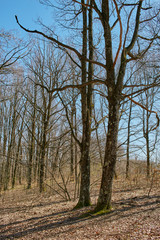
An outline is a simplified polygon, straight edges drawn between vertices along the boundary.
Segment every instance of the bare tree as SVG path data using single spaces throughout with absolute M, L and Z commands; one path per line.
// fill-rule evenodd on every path
M 28 171 L 28 188 L 32 187 L 31 186 L 33 169 L 33 154 L 35 150 L 35 141 L 39 146 L 40 156 L 38 165 L 39 167 L 39 184 L 40 192 L 44 192 L 45 169 L 47 169 L 48 162 L 47 161 L 47 155 L 50 138 L 50 133 L 53 127 L 51 123 L 54 115 L 59 112 L 57 108 L 58 104 L 58 100 L 56 100 L 57 94 L 52 92 L 56 85 L 59 80 L 61 72 L 62 72 L 64 63 L 62 60 L 62 56 L 52 49 L 52 45 L 44 42 L 42 48 L 39 43 L 32 58 L 30 63 L 28 63 L 30 69 L 31 75 L 29 78 L 33 83 L 34 89 L 33 98 L 31 102 L 33 111 L 31 124 L 31 128 L 29 131 L 31 136 L 30 145 Z M 36 117 L 39 113 L 40 121 L 40 135 L 39 142 L 36 136 L 35 131 Z M 45 88 L 51 89 L 48 93 Z M 41 101 L 37 100 L 39 97 Z
M 28 170 L 28 174 L 27 179 L 28 183 L 27 188 L 29 189 L 31 188 L 32 178 L 33 161 L 33 159 L 35 148 L 35 136 L 36 120 L 36 110 L 37 94 L 37 86 L 34 82 L 33 86 L 34 90 L 32 91 L 34 91 L 33 102 L 33 106 L 32 110 L 33 112 L 31 118 L 32 116 L 31 122 L 32 120 L 31 127 L 31 135 L 29 151 Z
M 21 118 L 22 116 L 20 128 L 18 130 L 18 135 L 19 139 L 18 140 L 16 153 L 15 158 L 13 169 L 12 182 L 12 188 L 14 188 L 17 174 L 17 170 L 19 165 L 20 153 L 22 142 L 23 131 L 24 129 L 23 130 L 24 126 L 24 120 L 27 108 L 27 102 L 22 103 L 24 104 L 24 110 L 21 109 Z M 23 110 L 23 115 L 22 113 Z
M 154 151 L 156 145 L 157 139 L 157 130 L 153 137 L 153 135 L 152 130 L 154 125 L 154 121 L 155 121 L 152 117 L 152 112 L 156 103 L 155 96 L 157 92 L 158 88 L 157 87 L 153 87 L 155 88 L 148 89 L 142 94 L 141 94 L 139 102 L 147 109 L 149 110 L 147 111 L 144 110 L 146 109 L 143 109 L 142 114 L 142 119 L 143 127 L 142 125 L 143 131 L 143 136 L 145 140 L 146 151 L 147 167 L 147 175 L 148 179 L 150 177 L 151 165 L 151 156 Z M 140 72 L 138 78 L 140 83 L 142 80 L 146 85 L 150 85 L 150 83 L 152 80 L 153 82 L 156 75 L 156 73 L 155 69 L 151 70 L 144 65 L 144 68 L 141 69 L 141 74 Z M 152 138 L 151 136 L 152 134 Z
M 22 26 L 16 17 L 17 22 L 21 28 L 30 33 L 37 33 L 51 41 L 57 46 L 64 49 L 69 50 L 76 54 L 79 60 L 82 64 L 82 79 L 85 79 L 86 69 L 85 62 L 91 62 L 95 65 L 103 68 L 104 74 L 104 79 L 100 79 L 96 78 L 88 83 L 84 81 L 81 85 L 71 86 L 66 86 L 52 90 L 53 91 L 61 90 L 61 91 L 71 87 L 74 88 L 80 88 L 83 96 L 83 92 L 86 86 L 90 84 L 103 84 L 106 86 L 108 95 L 107 97 L 108 101 L 109 114 L 108 121 L 108 129 L 106 139 L 105 153 L 101 185 L 96 210 L 97 211 L 104 209 L 110 209 L 111 207 L 112 186 L 115 169 L 117 153 L 117 144 L 119 120 L 119 116 L 120 110 L 119 110 L 121 99 L 125 97 L 123 93 L 124 83 L 124 79 L 127 63 L 142 58 L 145 54 L 152 46 L 155 39 L 159 39 L 159 32 L 158 21 L 157 24 L 157 28 L 150 31 L 149 27 L 153 25 L 145 23 L 151 22 L 158 16 L 159 12 L 153 13 L 151 7 L 142 0 L 129 4 L 119 1 L 114 0 L 113 2 L 106 0 L 98 1 L 92 0 L 92 8 L 98 17 L 99 25 L 103 32 L 103 39 L 101 43 L 104 45 L 103 61 L 96 61 L 88 59 L 85 52 L 80 53 L 77 49 L 65 43 L 60 42 L 59 40 L 40 31 L 27 29 Z M 117 52 L 114 54 L 114 42 L 113 35 L 115 32 L 119 34 L 119 43 L 117 47 L 117 37 L 116 39 Z M 79 2 L 80 1 L 72 0 L 86 9 L 84 13 L 90 5 L 83 1 Z M 142 35 L 143 29 L 146 25 L 147 30 L 145 31 L 148 35 Z M 120 25 L 118 30 L 117 23 Z M 150 14 L 149 18 L 146 17 Z M 132 21 L 132 28 L 131 25 L 131 19 Z M 83 34 L 85 35 L 85 30 Z

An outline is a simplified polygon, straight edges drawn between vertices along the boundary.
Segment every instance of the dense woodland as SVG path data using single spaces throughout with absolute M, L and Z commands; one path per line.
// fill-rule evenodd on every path
M 23 19 L 16 18 L 20 31 L 28 32 L 28 40 L 18 39 L 14 32 L 7 33 L 4 28 L 0 30 L 0 191 L 2 192 L 20 185 L 25 185 L 26 190 L 37 186 L 40 192 L 49 191 L 57 194 L 65 200 L 78 199 L 77 208 L 90 205 L 90 187 L 98 181 L 100 182 L 96 211 L 111 208 L 112 185 L 114 178 L 125 178 L 129 179 L 137 172 L 150 179 L 160 163 L 159 145 L 160 141 L 159 123 L 160 105 L 160 26 L 159 3 L 155 1 L 144 0 L 130 1 L 115 0 L 111 1 L 105 0 L 79 0 L 55 1 L 41 0 L 39 4 L 44 4 L 56 11 L 56 17 L 58 33 L 54 32 L 54 27 L 46 26 L 42 22 L 37 26 L 37 30 L 22 25 Z

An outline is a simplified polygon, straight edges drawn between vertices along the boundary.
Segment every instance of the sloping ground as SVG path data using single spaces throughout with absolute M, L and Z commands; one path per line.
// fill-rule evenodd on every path
M 140 188 L 136 190 L 116 190 L 113 194 L 113 209 L 109 214 L 94 216 L 91 214 L 85 218 L 83 214 L 95 207 L 86 208 L 81 210 L 72 210 L 76 203 L 77 202 L 70 202 L 60 201 L 56 195 L 52 196 L 40 195 L 34 191 L 16 190 L 9 191 L 0 197 L 0 239 L 58 239 L 70 240 L 79 239 L 87 239 L 112 240 L 116 239 L 121 240 L 141 240 L 160 239 L 160 189 L 153 188 L 148 198 L 147 194 L 149 190 Z M 92 201 L 95 202 L 97 198 L 93 197 Z

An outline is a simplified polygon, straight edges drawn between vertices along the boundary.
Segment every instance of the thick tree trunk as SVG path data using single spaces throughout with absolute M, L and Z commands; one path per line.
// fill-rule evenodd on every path
M 90 142 L 89 138 L 87 141 L 88 136 L 85 136 L 83 140 L 82 146 L 81 157 L 80 165 L 81 171 L 81 177 L 80 194 L 79 201 L 77 205 L 77 207 L 81 207 L 88 206 L 91 204 L 90 201 L 90 160 L 89 156 Z
M 113 96 L 111 100 L 110 98 L 109 105 L 109 111 L 108 130 L 106 144 L 105 150 L 104 163 L 102 177 L 100 190 L 98 202 L 96 207 L 96 211 L 98 211 L 104 209 L 106 210 L 111 208 L 111 207 L 112 185 L 114 176 L 115 168 L 117 153 L 117 141 L 118 135 L 119 115 L 119 104 Z

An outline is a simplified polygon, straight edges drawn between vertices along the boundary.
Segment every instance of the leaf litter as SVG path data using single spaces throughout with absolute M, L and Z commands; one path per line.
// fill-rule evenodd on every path
M 114 240 L 160 240 L 160 189 L 153 188 L 149 197 L 147 194 L 147 188 L 140 188 L 138 189 L 113 191 L 113 210 L 107 214 L 94 216 L 91 214 L 85 215 L 86 212 L 93 210 L 95 206 L 88 207 L 77 210 L 72 210 L 76 204 L 76 201 L 65 201 L 61 199 L 57 195 L 39 194 L 33 189 L 29 191 L 25 191 L 21 189 L 15 190 L 11 190 L 0 196 L 0 239 L 44 239 L 71 240 L 85 239 Z M 96 202 L 97 196 L 92 196 L 92 202 Z

